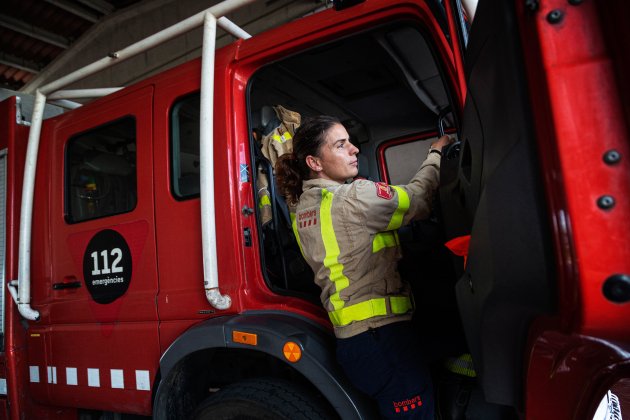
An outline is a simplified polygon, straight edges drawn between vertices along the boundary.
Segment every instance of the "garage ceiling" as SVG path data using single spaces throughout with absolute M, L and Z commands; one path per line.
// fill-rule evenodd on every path
M 141 0 L 2 0 L 0 7 L 0 88 L 18 90 L 34 77 L 59 55 L 67 49 L 89 29 L 105 17 L 119 10 L 139 2 Z

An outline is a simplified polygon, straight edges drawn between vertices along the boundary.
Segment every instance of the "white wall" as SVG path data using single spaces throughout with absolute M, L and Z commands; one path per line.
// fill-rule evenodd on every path
M 25 86 L 22 91 L 32 93 L 36 88 L 114 52 L 213 5 L 220 1 L 214 0 L 146 0 L 137 4 L 108 16 L 89 30 L 68 49 Z M 66 88 L 114 87 L 125 86 L 201 55 L 201 29 L 197 29 L 102 72 Z M 327 0 L 261 0 L 226 16 L 231 20 L 253 35 L 327 6 Z M 219 29 L 217 39 L 217 46 L 228 44 L 235 40 L 232 36 Z

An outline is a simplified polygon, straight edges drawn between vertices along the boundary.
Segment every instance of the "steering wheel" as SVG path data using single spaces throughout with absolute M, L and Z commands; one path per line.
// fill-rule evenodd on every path
M 442 152 L 442 156 L 447 160 L 456 159 L 459 155 L 461 146 L 461 142 L 458 140 L 454 142 L 443 147 Z M 445 135 L 445 128 L 446 118 L 451 112 L 451 108 L 452 107 L 448 106 L 439 113 L 437 125 L 438 137 L 441 137 Z

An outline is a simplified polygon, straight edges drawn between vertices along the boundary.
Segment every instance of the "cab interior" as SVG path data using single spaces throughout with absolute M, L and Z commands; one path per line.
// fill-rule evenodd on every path
M 430 145 L 442 130 L 457 138 L 456 117 L 450 112 L 452 92 L 430 40 L 409 21 L 379 27 L 302 52 L 263 67 L 251 78 L 249 86 L 250 131 L 257 134 L 251 138 L 251 152 L 256 170 L 251 171 L 255 177 L 268 177 L 272 221 L 263 224 L 259 213 L 259 235 L 264 274 L 270 288 L 280 294 L 292 294 L 319 303 L 320 289 L 313 283 L 313 274 L 301 255 L 291 229 L 291 222 L 284 198 L 276 192 L 272 164 L 261 152 L 260 137 L 267 134 L 281 123 L 272 107 L 278 105 L 300 114 L 302 118 L 323 114 L 337 116 L 349 133 L 352 141 L 359 149 L 359 177 L 396 184 L 406 184 L 416 172 L 426 156 Z M 454 285 L 458 276 L 455 268 L 463 262 L 444 247 L 445 238 L 440 219 L 439 202 L 436 201 L 433 214 L 429 220 L 414 222 L 398 231 L 404 253 L 399 268 L 402 276 L 413 285 L 418 329 L 427 340 L 431 340 L 432 357 L 437 360 L 466 351 L 454 294 Z

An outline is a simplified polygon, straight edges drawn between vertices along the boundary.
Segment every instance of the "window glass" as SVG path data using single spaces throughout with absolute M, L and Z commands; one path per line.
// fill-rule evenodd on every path
M 199 196 L 200 184 L 199 134 L 200 120 L 200 99 L 199 92 L 179 100 L 174 106 L 171 115 L 171 178 L 173 195 L 179 199 Z
M 406 185 L 416 173 L 422 163 L 425 159 L 429 150 L 431 143 L 437 138 L 431 138 L 391 146 L 386 149 L 384 154 L 386 167 L 388 172 L 388 180 L 390 184 L 397 185 Z
M 75 136 L 70 139 L 66 151 L 66 215 L 68 222 L 73 223 L 128 212 L 135 208 L 137 200 L 136 157 L 136 126 L 134 117 L 126 117 L 119 120 Z

